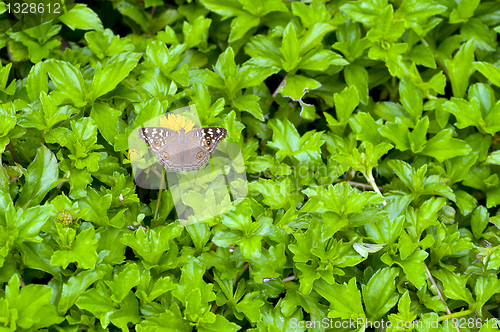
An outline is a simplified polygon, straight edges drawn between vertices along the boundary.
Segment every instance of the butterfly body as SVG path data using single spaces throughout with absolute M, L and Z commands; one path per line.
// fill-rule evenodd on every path
M 157 159 L 167 172 L 174 172 L 199 170 L 203 165 L 207 163 L 211 155 L 215 150 L 220 141 L 226 137 L 227 130 L 220 127 L 209 127 L 195 128 L 187 132 L 182 128 L 178 132 L 169 128 L 159 127 L 147 127 L 139 129 L 139 137 L 144 140 L 152 152 L 155 153 Z

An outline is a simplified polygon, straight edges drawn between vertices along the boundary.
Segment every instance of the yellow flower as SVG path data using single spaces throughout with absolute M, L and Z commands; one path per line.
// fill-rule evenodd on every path
M 134 149 L 130 149 L 129 152 L 129 159 L 132 161 L 136 161 L 140 159 L 141 157 L 141 156 L 138 151 Z
M 162 117 L 160 120 L 160 126 L 174 130 L 178 132 L 181 130 L 179 129 L 183 129 L 187 132 L 194 128 L 195 123 L 191 120 L 185 118 L 184 116 L 180 115 L 167 114 L 167 116 Z

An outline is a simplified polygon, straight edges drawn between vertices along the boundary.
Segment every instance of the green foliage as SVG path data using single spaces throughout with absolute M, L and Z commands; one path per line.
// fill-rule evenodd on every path
M 6 331 L 303 331 L 372 331 L 371 322 L 392 322 L 386 331 L 455 331 L 457 321 L 462 331 L 492 331 L 500 300 L 500 53 L 497 40 L 500 29 L 500 2 L 491 0 L 434 1 L 340 0 L 285 1 L 279 0 L 121 0 L 80 3 L 53 20 L 29 29 L 9 29 L 7 5 L 0 1 L 0 331 Z M 228 130 L 226 141 L 240 145 L 247 175 L 249 195 L 232 210 L 202 222 L 182 227 L 177 219 L 171 192 L 138 188 L 132 174 L 133 151 L 128 151 L 128 137 L 135 128 L 163 113 L 195 104 L 203 126 L 222 126 Z M 198 211 L 211 205 L 215 193 L 206 198 L 196 193 L 186 197 L 185 204 Z M 326 321 L 330 326 L 350 320 L 362 323 L 331 329 L 317 323 Z M 410 323 L 423 323 L 423 327 L 397 328 Z

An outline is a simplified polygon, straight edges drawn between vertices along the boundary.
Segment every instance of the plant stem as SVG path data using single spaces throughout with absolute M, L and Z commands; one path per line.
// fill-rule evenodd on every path
M 165 170 L 166 169 L 162 168 L 162 175 L 160 178 L 161 183 L 160 185 L 158 197 L 155 210 L 154 219 L 157 219 L 160 205 L 163 188 L 164 184 Z M 160 175 L 157 173 L 156 171 L 157 175 Z
M 449 79 L 448 69 L 446 67 L 439 59 L 436 59 L 436 63 L 440 66 L 448 79 Z M 421 41 L 426 47 L 431 48 L 429 44 L 426 40 L 425 38 L 421 38 Z
M 162 177 L 159 172 L 155 169 L 157 168 L 152 167 L 151 170 L 154 174 L 155 173 L 160 180 L 161 182 Z
M 350 181 L 345 181 L 352 186 L 358 187 L 366 189 L 373 189 L 372 185 L 370 184 L 361 183 Z M 380 187 L 376 187 L 380 190 L 384 190 L 384 188 Z
M 246 271 L 249 267 L 249 263 L 246 263 L 244 266 L 243 270 L 240 275 L 235 278 L 235 280 L 234 284 L 235 286 L 237 282 Z
M 8 145 L 9 149 L 9 150 L 11 153 L 11 155 L 14 161 L 18 164 L 20 163 L 18 159 L 13 146 L 12 141 L 9 141 Z
M 439 317 L 439 321 L 443 321 L 451 319 L 469 315 L 474 313 L 475 311 L 475 309 L 470 309 L 466 310 L 458 312 L 445 315 Z
M 373 177 L 371 170 L 370 170 L 367 177 L 366 177 L 371 186 L 375 192 L 377 192 L 380 196 L 384 198 L 378 187 Z M 384 207 L 387 203 L 388 202 L 384 199 L 383 203 Z
M 289 74 L 290 73 L 287 73 L 274 92 L 273 91 L 272 97 L 275 98 L 278 94 L 280 89 L 286 84 L 286 80 Z
M 426 273 L 431 283 L 435 288 L 438 295 L 445 305 L 447 314 L 449 314 L 446 316 L 452 315 L 452 314 L 443 296 L 431 274 L 431 273 L 428 268 L 426 263 L 424 262 L 423 262 Z M 456 327 L 458 332 L 460 332 L 458 325 Z

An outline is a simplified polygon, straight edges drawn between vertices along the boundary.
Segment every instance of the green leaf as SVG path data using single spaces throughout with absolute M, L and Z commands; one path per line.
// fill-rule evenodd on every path
M 56 107 L 53 100 L 44 92 L 42 91 L 39 96 L 41 103 L 43 107 L 43 119 L 46 127 L 42 129 L 49 130 L 54 126 L 62 121 L 66 120 L 73 114 L 77 112 L 76 109 L 68 105 L 60 107 Z
M 367 235 L 377 243 L 380 244 L 385 244 L 392 243 L 396 242 L 400 235 L 403 228 L 404 216 L 401 216 L 392 221 L 390 218 L 385 218 L 377 220 L 375 223 L 368 223 L 364 225 Z
M 64 315 L 67 311 L 85 291 L 91 285 L 96 281 L 102 278 L 113 269 L 110 265 L 100 264 L 96 268 L 86 271 L 82 271 L 75 275 L 70 277 L 68 281 L 63 284 L 62 289 L 61 296 L 58 305 L 58 314 Z
M 282 1 L 278 0 L 273 0 L 256 2 L 247 0 L 240 1 L 243 5 L 243 9 L 244 9 L 253 14 L 262 16 L 275 11 L 288 12 L 286 5 Z
M 426 136 L 429 126 L 429 120 L 427 116 L 419 120 L 415 128 L 412 132 L 408 134 L 410 143 L 411 149 L 414 153 L 420 153 L 423 149 L 427 142 Z
M 452 60 L 448 59 L 444 61 L 452 84 L 453 95 L 458 98 L 462 98 L 466 91 L 469 84 L 469 78 L 475 71 L 475 67 L 473 66 L 474 58 L 474 39 L 472 39 L 462 45 Z
M 327 10 L 325 5 L 320 3 L 315 3 L 307 5 L 301 2 L 292 2 L 292 10 L 294 14 L 300 18 L 303 25 L 308 28 L 312 26 L 317 23 L 326 22 L 330 19 L 330 14 Z
M 475 289 L 476 299 L 477 303 L 477 307 L 480 308 L 485 305 L 488 300 L 495 294 L 500 293 L 500 282 L 495 275 L 491 275 L 487 276 L 480 276 L 476 282 Z
M 183 25 L 184 42 L 187 46 L 187 48 L 191 48 L 200 44 L 202 44 L 206 49 L 207 40 L 209 32 L 209 28 L 211 23 L 211 19 L 207 19 L 201 16 L 194 20 L 192 25 L 185 21 Z
M 128 76 L 130 72 L 137 64 L 141 56 L 141 54 L 129 52 L 124 52 L 114 56 L 108 60 L 103 69 L 100 63 L 97 63 L 95 70 L 94 78 L 92 84 L 93 92 L 93 100 L 113 90 L 122 80 Z
M 261 317 L 260 308 L 264 305 L 263 301 L 256 298 L 259 294 L 259 292 L 250 292 L 245 295 L 244 299 L 237 303 L 234 309 L 239 312 L 244 313 L 247 318 L 252 322 L 258 322 Z
M 410 302 L 411 304 L 409 293 L 407 290 L 401 297 L 398 303 L 398 314 L 390 314 L 389 317 L 390 321 L 396 326 L 404 326 L 410 324 L 415 320 L 417 316 L 414 311 L 410 310 Z
M 399 273 L 399 269 L 395 268 L 383 268 L 376 271 L 374 275 L 370 279 L 366 285 L 362 285 L 363 301 L 365 305 L 367 318 L 372 321 L 376 321 L 385 315 L 397 302 L 399 298 L 399 295 L 396 291 L 394 280 Z
M 493 135 L 499 131 L 500 131 L 500 120 L 499 122 L 498 117 L 500 114 L 500 102 L 497 102 L 493 108 L 491 109 L 489 113 L 484 120 L 486 123 L 486 127 L 485 132 L 491 135 Z
M 354 21 L 363 23 L 366 27 L 370 27 L 374 26 L 376 19 L 382 14 L 383 10 L 387 5 L 387 1 L 381 0 L 371 0 L 367 1 L 359 0 L 350 3 L 344 4 L 340 9 L 349 15 Z
M 483 232 L 486 228 L 488 224 L 489 213 L 488 212 L 484 206 L 478 206 L 474 211 L 471 217 L 471 225 L 472 231 L 473 233 L 476 238 L 480 238 L 481 237 Z
M 369 113 L 360 112 L 355 115 L 349 119 L 349 123 L 351 128 L 356 134 L 357 139 L 369 142 L 372 144 L 380 144 L 383 140 L 379 131 L 380 124 L 375 121 Z
M 271 67 L 263 67 L 255 65 L 249 64 L 250 61 L 241 66 L 238 72 L 238 80 L 237 89 L 241 89 L 246 88 L 259 86 L 265 79 L 279 71 L 279 68 L 273 66 Z
M 104 281 L 109 287 L 112 294 L 111 297 L 112 300 L 118 302 L 122 302 L 129 293 L 131 289 L 139 284 L 140 280 L 140 273 L 138 265 L 131 263 L 127 263 L 121 272 L 115 274 L 112 281 Z
M 368 93 L 368 74 L 367 70 L 363 67 L 358 65 L 350 65 L 345 68 L 345 78 L 346 82 L 349 87 L 355 86 L 358 93 L 360 102 L 365 105 L 368 103 L 369 94 Z
M 133 234 L 127 234 L 123 235 L 120 241 L 124 244 L 130 247 L 147 263 L 151 266 L 157 265 L 169 246 L 169 242 L 180 235 L 182 228 L 174 223 L 155 229 L 151 229 L 146 233 L 141 227 Z
M 373 109 L 373 111 L 376 115 L 381 117 L 386 120 L 392 122 L 397 122 L 398 120 L 403 123 L 407 127 L 412 128 L 415 124 L 411 116 L 399 103 L 385 102 L 378 102 Z
M 495 66 L 494 65 L 487 62 L 473 62 L 474 67 L 489 80 L 496 86 L 500 86 L 500 69 Z
M 35 158 L 32 163 L 28 166 L 26 178 L 26 182 L 16 203 L 16 206 L 24 209 L 39 204 L 45 197 L 50 190 L 60 183 L 58 179 L 59 175 L 59 169 L 56 157 L 52 153 L 44 144 L 38 150 Z
M 428 277 L 427 276 L 424 263 L 425 259 L 429 256 L 427 252 L 420 250 L 413 251 L 409 256 L 405 257 L 403 255 L 404 246 L 413 247 L 413 248 L 409 250 L 414 250 L 415 247 L 411 241 L 411 239 L 402 235 L 400 238 L 399 248 L 401 258 L 398 257 L 393 260 L 389 258 L 386 259 L 382 258 L 384 262 L 389 263 L 391 266 L 393 262 L 397 264 L 402 267 L 405 274 L 408 279 L 418 290 L 423 288 Z
M 291 184 L 289 180 L 285 180 L 281 182 L 276 182 L 268 180 L 262 179 L 257 182 L 253 182 L 250 188 L 253 191 L 261 193 L 264 196 L 263 203 L 275 209 L 284 208 L 290 206 L 290 200 L 288 199 L 290 187 Z
M 348 283 L 340 284 L 336 283 L 330 284 L 322 280 L 315 282 L 314 289 L 322 296 L 330 302 L 330 309 L 327 317 L 345 319 L 351 319 L 355 320 L 359 318 L 366 318 L 361 300 L 361 294 L 356 285 L 356 278 L 351 278 Z
M 331 24 L 327 23 L 316 23 L 313 27 L 305 32 L 300 39 L 300 53 L 302 56 L 320 44 L 325 34 L 333 30 L 335 28 Z M 342 62 L 342 64 L 347 64 L 347 62 Z
M 212 323 L 207 323 L 203 322 L 203 323 L 199 325 L 198 330 L 201 332 L 216 332 L 223 331 L 234 332 L 239 330 L 240 326 L 232 322 L 228 321 L 225 317 L 218 315 L 217 315 L 214 322 Z
M 431 271 L 431 273 L 445 285 L 447 286 L 441 291 L 448 297 L 452 299 L 458 300 L 462 300 L 470 304 L 474 303 L 471 293 L 469 289 L 465 286 L 470 275 L 462 275 L 453 273 L 445 269 Z
M 250 268 L 254 281 L 259 283 L 264 282 L 264 278 L 278 278 L 282 277 L 283 271 L 283 267 L 286 261 L 285 251 L 285 247 L 283 243 L 270 247 L 269 250 L 263 250 L 260 256 L 256 259 L 252 260 Z
M 182 331 L 188 332 L 192 330 L 192 326 L 191 326 L 189 321 L 185 320 L 179 308 L 176 304 L 172 304 L 169 309 L 165 310 L 153 316 L 149 316 L 137 325 L 137 330 L 140 331 L 155 330 L 159 329 L 167 332 Z
M 423 109 L 423 101 L 421 91 L 413 83 L 409 78 L 405 76 L 400 82 L 399 86 L 401 102 L 405 109 L 413 118 L 416 123 L 421 118 Z
M 466 23 L 461 26 L 461 32 L 467 39 L 475 41 L 475 45 L 478 49 L 486 51 L 493 51 L 497 48 L 496 34 L 489 30 L 489 28 L 480 20 L 476 18 L 472 18 Z
M 120 308 L 112 313 L 110 317 L 111 322 L 118 327 L 123 331 L 126 332 L 128 328 L 128 323 L 136 324 L 141 320 L 141 316 L 139 314 L 139 303 L 137 299 L 133 293 L 129 293 L 129 294 L 120 304 Z
M 353 86 L 345 88 L 341 93 L 335 93 L 334 96 L 335 107 L 337 116 L 337 120 L 342 123 L 346 123 L 353 112 L 359 104 L 360 99 L 357 92 L 357 88 Z
M 7 225 L 12 231 L 17 230 L 17 235 L 16 244 L 19 244 L 26 240 L 35 241 L 35 237 L 37 236 L 41 229 L 47 221 L 53 209 L 53 205 L 46 205 L 42 206 L 37 206 L 29 208 L 24 211 L 20 214 L 22 210 L 18 210 L 17 217 L 11 226 L 8 222 Z
M 478 0 L 465 0 L 467 1 L 460 2 L 457 7 L 458 8 L 453 9 L 451 13 L 450 14 L 450 23 L 453 24 L 464 22 L 466 22 L 469 18 L 473 16 L 476 9 L 480 1 Z
M 45 71 L 44 64 L 43 62 L 39 62 L 31 68 L 27 78 L 26 87 L 27 92 L 29 97 L 32 102 L 37 100 L 42 92 L 48 93 L 48 80 L 47 75 Z
M 283 96 L 288 97 L 295 101 L 301 101 L 303 96 L 306 92 L 312 90 L 317 89 L 322 85 L 318 81 L 301 75 L 289 75 L 285 80 L 285 84 L 279 91 Z
M 408 53 L 408 58 L 415 63 L 419 65 L 422 65 L 431 68 L 436 68 L 436 64 L 435 60 L 434 55 L 431 49 L 430 49 L 424 45 L 416 45 L 411 49 L 409 55 Z
M 472 196 L 466 192 L 464 191 L 458 190 L 454 192 L 456 197 L 456 203 L 459 208 L 461 213 L 465 216 L 469 215 L 476 207 L 477 205 L 477 200 Z
M 49 75 L 53 84 L 55 85 L 56 90 L 53 94 L 57 93 L 57 98 L 62 102 L 67 101 L 72 102 L 75 107 L 81 107 L 87 104 L 86 95 L 87 97 L 88 90 L 87 86 L 80 71 L 71 64 L 65 61 L 50 59 L 45 62 L 44 65 L 45 69 Z
M 298 64 L 300 60 L 299 56 L 300 48 L 299 43 L 294 26 L 290 22 L 284 31 L 282 45 L 279 49 L 283 57 L 282 63 L 285 71 L 289 72 L 293 72 L 294 69 Z
M 133 125 L 138 126 L 142 125 L 146 122 L 165 113 L 166 112 L 162 105 L 158 99 L 152 99 L 148 101 L 137 110 L 138 114 Z
M 111 295 L 109 290 L 107 290 L 101 282 L 98 282 L 96 286 L 82 294 L 76 301 L 76 304 L 79 308 L 87 310 L 97 317 L 101 322 L 102 326 L 105 327 L 109 324 L 110 320 L 109 318 L 111 314 L 115 312 L 116 308 L 113 302 L 110 297 Z
M 215 294 L 212 289 L 213 284 L 207 283 L 203 280 L 203 276 L 205 269 L 194 262 L 196 261 L 192 261 L 181 269 L 182 271 L 181 277 L 176 289 L 172 290 L 172 295 L 174 296 L 182 302 L 187 304 L 187 297 L 192 290 L 198 289 L 200 292 L 200 296 L 198 299 L 199 303 L 203 303 L 204 304 L 209 302 L 215 300 Z
M 396 123 L 392 123 L 388 122 L 383 126 L 379 127 L 378 130 L 382 136 L 388 138 L 394 143 L 396 148 L 401 151 L 405 151 L 410 149 L 410 133 L 408 127 L 399 119 L 401 118 L 396 118 Z
M 119 133 L 119 127 L 118 129 L 120 123 L 118 119 L 121 114 L 121 112 L 105 104 L 98 103 L 94 103 L 91 111 L 90 116 L 96 124 L 102 136 L 112 145 L 114 146 L 115 138 Z
M 452 138 L 452 129 L 444 129 L 433 137 L 429 139 L 424 148 L 420 153 L 423 155 L 430 156 L 435 158 L 439 161 L 442 162 L 447 159 L 453 158 L 453 157 L 466 155 L 472 151 L 469 145 L 465 142 L 461 140 Z
M 55 251 L 51 259 L 51 264 L 65 268 L 67 267 L 69 263 L 74 262 L 78 263 L 78 267 L 84 269 L 93 269 L 99 257 L 96 252 L 95 245 L 97 241 L 95 237 L 95 232 L 94 228 L 89 228 L 77 235 L 75 240 L 72 244 L 70 249 L 66 249 Z
M 110 253 L 103 259 L 102 263 L 109 264 L 121 264 L 125 259 L 125 253 L 126 247 L 119 240 L 123 232 L 122 230 L 117 228 L 109 227 L 104 231 L 95 235 L 98 240 L 96 246 L 96 250 L 100 255 L 102 251 Z
M 260 108 L 259 101 L 259 97 L 254 95 L 241 95 L 234 99 L 233 102 L 234 106 L 241 111 L 245 111 L 253 115 L 253 116 L 261 121 L 264 121 L 264 117 Z
M 84 4 L 77 4 L 70 10 L 57 18 L 66 25 L 73 30 L 77 29 L 88 30 L 92 30 L 94 29 L 99 30 L 103 30 L 103 26 L 101 21 L 98 16 L 93 10 L 89 8 Z
M 480 109 L 475 104 L 471 104 L 464 100 L 460 98 L 451 98 L 451 100 L 443 103 L 442 108 L 447 111 L 453 114 L 457 119 L 456 127 L 461 129 L 465 128 L 469 126 L 474 126 L 482 130 L 485 126 Z
M 102 31 L 100 30 L 92 31 L 85 33 L 85 38 L 87 42 L 89 47 L 99 59 L 103 59 L 108 56 L 111 57 L 118 54 L 122 52 L 133 51 L 134 47 L 129 38 L 120 38 L 119 36 L 115 36 L 110 29 L 105 29 Z
M 292 156 L 301 162 L 318 160 L 320 153 L 320 148 L 323 143 L 321 139 L 321 133 L 311 131 L 307 132 L 304 136 L 300 137 L 297 130 L 289 120 L 285 118 L 284 121 L 276 120 L 271 120 L 270 125 L 273 130 L 273 141 L 268 142 L 268 146 L 278 151 L 276 155 L 278 161 L 282 161 L 287 156 Z
M 39 243 L 25 242 L 22 246 L 22 251 L 23 263 L 28 267 L 32 269 L 37 269 L 48 273 L 53 275 L 56 279 L 61 280 L 61 269 L 55 266 L 50 263 L 50 258 L 55 250 L 51 246 L 45 243 Z
M 43 320 L 47 321 L 52 320 L 52 324 L 58 324 L 64 319 L 58 316 L 54 311 L 50 312 L 50 307 L 55 307 L 50 302 L 51 299 L 52 289 L 45 285 L 36 285 L 32 284 L 22 288 L 19 292 L 17 289 L 15 293 L 9 291 L 9 288 L 13 289 L 14 288 L 19 287 L 19 278 L 17 274 L 10 279 L 6 294 L 6 298 L 9 303 L 11 310 L 15 312 L 15 323 L 22 328 L 27 329 L 40 324 Z M 33 315 L 33 312 L 41 312 L 43 311 L 53 317 L 41 317 L 37 315 Z

